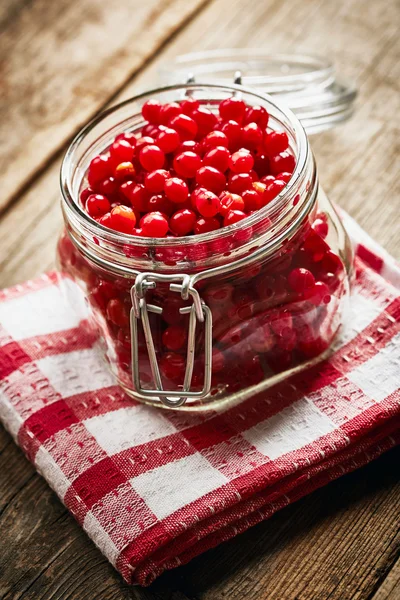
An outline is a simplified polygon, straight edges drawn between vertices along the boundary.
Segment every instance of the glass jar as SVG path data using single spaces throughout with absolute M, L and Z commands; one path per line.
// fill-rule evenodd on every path
M 58 261 L 60 270 L 76 282 L 88 301 L 92 321 L 97 327 L 107 360 L 120 385 L 132 398 L 158 406 L 195 410 L 215 407 L 216 403 L 234 402 L 260 391 L 326 356 L 340 326 L 349 292 L 349 277 L 352 256 L 348 237 L 332 205 L 319 187 L 315 163 L 304 128 L 289 109 L 281 108 L 269 97 L 238 85 L 196 84 L 192 83 L 155 89 L 137 96 L 105 112 L 86 126 L 72 143 L 64 159 L 61 174 L 62 201 L 65 229 L 58 243 Z M 140 108 L 151 97 L 163 102 L 180 101 L 187 95 L 193 96 L 209 109 L 216 112 L 220 100 L 238 94 L 248 105 L 260 105 L 267 108 L 273 129 L 287 132 L 291 151 L 296 158 L 296 167 L 286 188 L 268 205 L 235 224 L 206 234 L 176 238 L 154 238 L 137 237 L 112 231 L 90 218 L 80 206 L 78 198 L 92 157 L 106 151 L 116 136 L 125 131 L 137 131 L 145 124 Z M 304 292 L 304 282 L 295 280 L 298 267 L 309 269 L 317 282 Z M 166 327 L 173 327 L 176 334 L 176 349 L 167 351 L 162 341 Z

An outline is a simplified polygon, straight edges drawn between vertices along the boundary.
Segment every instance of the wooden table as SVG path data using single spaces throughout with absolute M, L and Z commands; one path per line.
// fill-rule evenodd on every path
M 363 227 L 399 259 L 400 255 L 398 217 L 399 179 L 395 161 L 398 141 L 398 83 L 399 79 L 398 8 L 395 0 L 257 0 L 127 0 L 123 2 L 50 0 L 2 0 L 0 9 L 2 80 L 0 123 L 1 190 L 0 201 L 0 287 L 8 286 L 53 267 L 55 241 L 61 225 L 58 184 L 59 161 L 71 137 L 94 113 L 155 83 L 159 65 L 180 52 L 217 47 L 264 47 L 273 52 L 316 52 L 329 55 L 343 74 L 356 81 L 360 91 L 357 114 L 347 125 L 314 137 L 312 143 L 319 166 L 321 182 L 333 200 L 350 212 Z M 165 575 L 148 589 L 128 587 L 110 566 L 4 431 L 0 430 L 0 598 L 5 599 L 65 600 L 158 599 L 185 600 L 260 599 L 297 600 L 393 600 L 400 597 L 400 571 L 398 525 L 400 516 L 398 471 L 399 455 L 396 449 L 368 466 L 333 483 L 283 511 L 234 540 Z

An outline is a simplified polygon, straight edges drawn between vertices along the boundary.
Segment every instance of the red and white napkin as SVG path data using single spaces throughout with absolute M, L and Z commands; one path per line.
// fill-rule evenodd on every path
M 52 273 L 0 293 L 0 418 L 15 440 L 100 549 L 128 582 L 147 585 L 166 569 L 174 568 L 272 515 L 276 511 L 334 479 L 365 464 L 400 441 L 400 271 L 393 259 L 373 242 L 350 218 L 343 216 L 356 248 L 356 279 L 351 305 L 352 314 L 330 359 L 231 409 L 195 414 L 158 410 L 131 401 L 115 384 L 97 350 L 95 338 L 81 330 L 78 314 L 69 309 L 57 286 L 58 274 Z

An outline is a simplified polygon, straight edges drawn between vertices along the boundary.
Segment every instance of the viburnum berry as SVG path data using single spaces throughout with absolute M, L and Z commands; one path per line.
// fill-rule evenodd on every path
M 238 173 L 232 175 L 229 179 L 228 184 L 228 188 L 232 193 L 241 194 L 248 189 L 252 189 L 253 181 L 251 175 L 247 173 Z
M 136 223 L 136 215 L 134 211 L 130 208 L 123 205 L 119 205 L 111 209 L 111 225 L 113 229 L 120 232 L 129 234 L 133 234 Z
M 264 192 L 262 197 L 263 205 L 267 204 L 273 200 L 286 186 L 286 183 L 282 181 L 276 179 L 269 184 L 266 188 Z
M 169 223 L 170 228 L 173 233 L 179 236 L 184 236 L 193 231 L 196 221 L 196 214 L 193 210 L 187 209 L 180 209 L 171 216 Z
M 203 158 L 203 162 L 204 166 L 210 166 L 218 170 L 223 173 L 228 169 L 230 160 L 230 152 L 226 147 L 222 146 L 216 146 L 207 151 Z
M 288 278 L 288 282 L 291 288 L 296 292 L 301 293 L 313 288 L 315 284 L 315 279 L 313 275 L 309 270 L 302 268 L 295 268 L 289 273 Z
M 158 212 L 152 212 L 148 213 L 141 219 L 140 224 L 142 231 L 143 236 L 148 237 L 154 237 L 156 238 L 165 237 L 168 231 L 169 227 L 168 220 L 162 213 Z
M 143 184 L 136 184 L 131 191 L 127 190 L 127 196 L 129 199 L 133 208 L 139 212 L 143 212 L 147 210 L 147 204 L 149 197 L 149 193 L 145 188 Z
M 197 170 L 201 167 L 202 161 L 198 154 L 190 151 L 185 151 L 174 156 L 173 166 L 177 174 L 182 177 L 189 178 L 193 178 L 196 174 Z
M 186 183 L 182 179 L 175 177 L 171 177 L 165 181 L 164 188 L 165 193 L 168 199 L 172 202 L 179 204 L 184 202 L 188 197 L 188 187 Z
M 245 204 L 243 198 L 239 195 L 228 192 L 222 192 L 220 196 L 220 215 L 224 216 L 231 210 L 238 210 L 244 212 L 245 208 Z
M 170 216 L 176 209 L 176 205 L 172 202 L 166 198 L 165 194 L 155 194 L 148 199 L 147 206 L 147 212 L 160 212 L 168 216 Z
M 163 167 L 165 159 L 165 154 L 158 146 L 150 144 L 151 145 L 147 145 L 140 150 L 139 156 L 139 160 L 142 167 L 148 171 L 151 171 L 159 169 Z
M 183 113 L 189 116 L 193 113 L 193 111 L 199 108 L 200 104 L 198 100 L 193 97 L 189 96 L 179 104 L 182 112 Z
M 262 129 L 265 130 L 268 124 L 269 118 L 269 114 L 265 108 L 257 105 L 256 106 L 248 107 L 246 110 L 244 121 L 244 124 L 255 123 Z
M 196 195 L 196 207 L 198 211 L 203 217 L 207 218 L 214 217 L 219 212 L 220 208 L 220 201 L 218 197 L 212 192 L 207 189 L 202 188 Z
M 260 209 L 263 205 L 262 199 L 262 195 L 258 193 L 255 189 L 250 190 L 244 190 L 242 194 L 242 198 L 244 203 L 245 209 L 248 212 L 252 212 Z
M 131 146 L 135 147 L 137 142 L 137 139 L 135 135 L 131 132 L 124 132 L 116 136 L 115 141 L 115 142 L 122 141 L 127 141 Z
M 229 210 L 225 217 L 224 218 L 224 226 L 229 226 L 238 222 L 244 218 L 246 217 L 246 215 L 243 211 L 237 210 Z
M 166 125 L 175 117 L 181 114 L 181 108 L 179 104 L 174 102 L 168 104 L 162 105 L 160 109 L 159 120 L 160 124 Z
M 258 148 L 262 145 L 263 139 L 263 131 L 256 123 L 252 122 L 244 126 L 242 130 L 241 141 L 242 145 L 247 149 L 254 150 Z
M 207 189 L 215 193 L 215 194 L 219 194 L 224 188 L 226 184 L 226 180 L 225 176 L 222 172 L 215 168 L 210 166 L 203 166 L 197 171 L 196 176 L 196 180 L 199 186 Z
M 195 139 L 198 129 L 196 121 L 192 118 L 184 114 L 179 114 L 169 121 L 170 127 L 176 130 L 182 140 Z
M 287 152 L 283 152 L 278 154 L 270 159 L 270 166 L 271 172 L 274 176 L 280 173 L 280 172 L 284 172 L 293 173 L 295 166 L 295 161 L 294 156 Z
M 163 333 L 162 337 L 162 341 L 165 347 L 169 350 L 173 351 L 177 351 L 181 349 L 185 344 L 187 339 L 187 335 L 186 330 L 182 327 L 178 325 L 170 325 Z
M 193 111 L 191 115 L 192 119 L 196 122 L 198 129 L 198 133 L 204 136 L 214 129 L 217 122 L 217 116 L 205 107 L 199 106 L 199 108 Z
M 159 124 L 160 120 L 160 113 L 162 106 L 159 101 L 154 99 L 150 99 L 143 104 L 142 109 L 142 114 L 144 119 L 150 123 L 155 124 Z
M 185 358 L 181 355 L 174 352 L 169 352 L 161 357 L 160 364 L 160 368 L 163 375 L 168 379 L 174 381 L 180 380 L 183 376 L 185 371 L 186 365 Z
M 116 166 L 113 174 L 114 174 L 115 179 L 119 182 L 125 179 L 130 179 L 134 177 L 136 173 L 135 169 L 132 163 L 130 162 L 124 162 L 120 163 Z
M 241 123 L 244 119 L 246 111 L 246 105 L 244 101 L 236 97 L 231 97 L 222 101 L 219 105 L 219 113 L 221 117 L 224 121 L 233 120 L 239 123 Z
M 164 189 L 165 182 L 169 177 L 169 171 L 162 169 L 158 169 L 153 171 L 149 172 L 145 175 L 144 183 L 144 187 L 150 192 L 154 194 L 161 193 Z
M 233 173 L 249 173 L 253 168 L 254 164 L 254 160 L 250 152 L 245 149 L 241 149 L 231 155 L 229 162 L 229 167 Z
M 87 198 L 86 203 L 86 209 L 89 215 L 95 218 L 101 217 L 105 215 L 106 213 L 110 211 L 110 203 L 106 197 L 100 194 L 92 194 Z
M 240 144 L 242 131 L 241 127 L 235 120 L 229 120 L 223 124 L 220 130 L 225 134 L 228 139 L 228 147 L 231 151 L 237 149 Z
M 111 176 L 97 183 L 96 184 L 96 192 L 104 195 L 107 197 L 111 197 L 117 191 L 118 187 L 118 183 L 114 177 Z
M 167 154 L 173 152 L 180 146 L 181 140 L 177 131 L 169 127 L 163 127 L 157 135 L 156 140 L 157 145 L 163 152 Z
M 207 218 L 200 217 L 196 222 L 194 228 L 194 232 L 196 235 L 206 233 L 217 230 L 221 227 L 219 220 L 215 217 Z
M 127 309 L 124 303 L 120 299 L 116 298 L 111 298 L 107 305 L 106 312 L 108 320 L 118 327 L 126 327 L 129 322 L 129 314 Z
M 110 148 L 110 157 L 111 161 L 115 166 L 121 163 L 130 162 L 133 160 L 134 150 L 132 146 L 128 141 L 121 139 L 113 143 Z
M 289 142 L 288 135 L 284 132 L 279 132 L 273 131 L 266 134 L 264 140 L 264 148 L 267 155 L 271 157 L 275 156 L 283 152 L 288 148 Z
M 202 141 L 202 146 L 205 152 L 217 146 L 222 146 L 228 149 L 229 141 L 226 135 L 222 131 L 216 130 L 212 131 L 205 136 Z
M 88 181 L 90 186 L 101 180 L 103 180 L 110 176 L 112 172 L 112 166 L 110 162 L 109 157 L 104 155 L 100 155 L 93 158 L 89 166 L 88 175 Z

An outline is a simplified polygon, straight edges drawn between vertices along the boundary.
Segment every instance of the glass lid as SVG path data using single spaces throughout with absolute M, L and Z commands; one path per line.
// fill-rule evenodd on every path
M 222 49 L 179 55 L 175 60 L 162 68 L 160 73 L 163 83 L 182 83 L 193 80 L 197 83 L 217 83 L 221 84 L 240 83 L 247 87 L 253 87 L 260 91 L 278 97 L 281 104 L 285 104 L 296 114 L 309 134 L 316 133 L 330 128 L 341 122 L 346 121 L 352 114 L 357 93 L 355 87 L 337 76 L 331 63 L 326 58 L 314 55 L 300 55 L 270 54 L 261 49 Z

